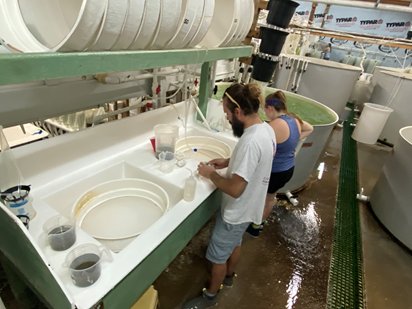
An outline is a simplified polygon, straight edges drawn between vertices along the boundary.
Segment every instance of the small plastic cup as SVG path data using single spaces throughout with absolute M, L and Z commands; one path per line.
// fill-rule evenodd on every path
M 159 154 L 160 167 L 160 171 L 164 173 L 171 173 L 174 169 L 176 161 L 176 158 L 174 153 L 170 152 L 163 152 Z
M 63 251 L 68 249 L 73 246 L 76 240 L 76 231 L 75 224 L 70 220 L 60 215 L 57 215 L 47 220 L 43 226 L 43 230 L 52 249 L 56 251 Z
M 101 274 L 101 265 L 103 253 L 105 254 L 108 262 L 114 261 L 110 252 L 107 248 L 103 246 L 99 246 L 92 244 L 86 244 L 75 248 L 66 256 L 65 262 L 62 266 L 69 269 L 70 274 L 73 282 L 76 286 L 81 287 L 87 287 L 93 285 L 99 278 Z

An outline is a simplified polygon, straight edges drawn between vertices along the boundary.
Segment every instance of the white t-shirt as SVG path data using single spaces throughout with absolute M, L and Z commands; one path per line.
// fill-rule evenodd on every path
M 272 162 L 276 149 L 276 140 L 274 130 L 266 123 L 257 124 L 247 128 L 240 139 L 230 159 L 226 177 L 231 178 L 233 174 L 236 174 L 248 182 L 245 190 L 241 196 L 237 199 L 223 193 L 221 211 L 224 221 L 231 224 L 239 224 L 248 222 L 252 222 L 256 224 L 261 224 L 264 207 L 272 166 Z

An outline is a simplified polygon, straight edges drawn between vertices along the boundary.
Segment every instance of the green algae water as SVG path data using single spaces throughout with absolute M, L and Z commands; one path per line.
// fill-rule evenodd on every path
M 303 120 L 313 125 L 327 125 L 335 122 L 336 118 L 335 114 L 330 111 L 322 106 L 316 103 L 309 99 L 298 97 L 290 93 L 284 92 L 287 98 L 287 102 L 288 110 L 298 116 Z M 214 99 L 221 100 L 225 90 L 231 85 L 229 84 L 222 85 L 218 85 L 218 91 L 216 95 L 212 95 Z M 263 110 L 260 110 L 259 113 L 260 118 L 265 121 L 269 121 L 268 120 Z M 276 90 L 267 89 L 264 96 L 267 96 L 275 92 Z

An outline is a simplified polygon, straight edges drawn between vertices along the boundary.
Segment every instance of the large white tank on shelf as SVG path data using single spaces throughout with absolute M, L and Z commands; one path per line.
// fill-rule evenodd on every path
M 403 127 L 412 125 L 412 74 L 382 71 L 377 81 L 373 92 L 370 99 L 370 102 L 385 106 L 390 103 L 390 107 L 393 111 L 384 128 L 379 138 L 391 144 L 395 143 L 398 137 L 399 130 Z
M 295 191 L 304 187 L 316 165 L 318 159 L 335 124 L 339 119 L 337 114 L 330 108 L 320 103 L 308 98 L 289 92 L 285 92 L 287 99 L 289 111 L 296 114 L 306 121 L 310 123 L 314 126 L 314 130 L 310 136 L 306 139 L 296 156 L 294 175 L 288 184 L 283 188 L 279 190 L 279 193 L 285 193 L 288 191 Z M 224 117 L 222 105 L 218 103 L 222 97 L 224 92 L 232 83 L 218 83 L 218 93 L 212 98 L 216 99 L 216 103 L 209 105 L 215 111 L 208 110 L 208 119 L 212 121 L 211 125 L 219 121 L 219 117 Z M 267 87 L 265 93 L 266 96 L 277 91 L 278 89 Z
M 300 59 L 299 69 L 301 68 L 303 60 L 310 61 L 306 71 L 302 74 L 297 93 L 301 95 L 317 101 L 331 108 L 340 116 L 345 107 L 353 88 L 361 73 L 361 68 L 326 60 L 299 56 L 294 56 L 295 60 L 292 69 L 286 69 L 285 59 L 282 61 L 283 65 L 275 71 L 273 87 L 285 90 L 290 90 L 294 80 L 296 65 Z M 297 77 L 295 83 L 298 82 L 299 77 Z M 289 58 L 288 63 L 292 62 Z M 292 76 L 289 78 L 290 72 Z
M 384 226 L 399 240 L 410 249 L 412 249 L 412 206 L 411 208 L 412 194 L 411 186 L 412 180 L 412 126 L 401 129 L 394 147 L 393 154 L 386 163 L 374 188 L 371 197 L 370 203 L 374 212 Z

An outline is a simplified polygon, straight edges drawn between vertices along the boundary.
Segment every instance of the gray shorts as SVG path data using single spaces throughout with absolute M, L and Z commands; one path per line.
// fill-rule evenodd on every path
M 222 264 L 226 263 L 235 248 L 241 245 L 242 241 L 242 237 L 250 223 L 245 223 L 234 225 L 230 224 L 226 222 L 222 219 L 221 213 L 219 210 L 216 220 L 214 228 L 212 232 L 212 236 L 206 254 L 206 258 L 213 263 L 218 264 Z

